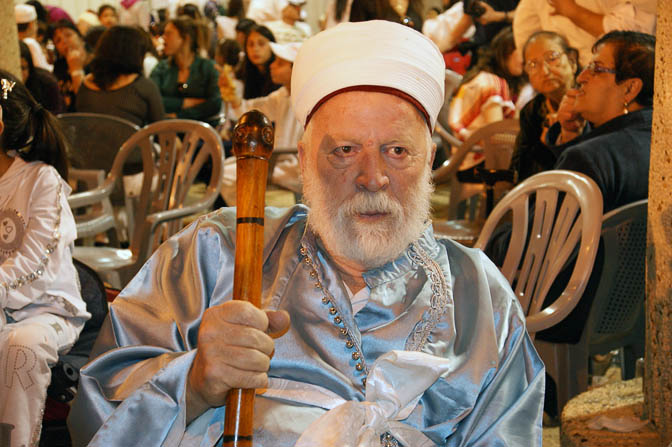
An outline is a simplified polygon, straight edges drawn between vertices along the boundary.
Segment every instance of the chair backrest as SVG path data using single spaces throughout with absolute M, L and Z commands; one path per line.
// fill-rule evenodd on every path
M 133 210 L 134 226 L 130 241 L 130 248 L 140 265 L 148 258 L 154 248 L 181 228 L 181 219 L 173 220 L 177 215 L 184 217 L 182 212 L 170 212 L 177 210 L 187 211 L 191 214 L 202 211 L 210 207 L 219 193 L 223 177 L 224 150 L 220 137 L 210 125 L 199 121 L 175 119 L 156 122 L 146 126 L 136 133 L 123 144 L 114 162 L 104 186 L 108 188 L 121 177 L 126 160 L 139 150 L 143 164 L 143 172 L 142 183 L 137 203 Z M 200 170 L 207 162 L 212 163 L 210 181 L 202 198 L 189 205 L 185 205 L 185 199 Z
M 447 183 L 451 183 L 451 193 L 448 214 L 450 220 L 456 217 L 458 204 L 472 195 L 482 192 L 484 188 L 480 184 L 478 188 L 465 188 L 457 178 L 457 172 L 469 152 L 474 151 L 483 152 L 485 159 L 485 169 L 491 169 L 504 170 L 509 168 L 513 152 L 515 140 L 520 128 L 519 119 L 507 119 L 486 125 L 475 132 L 460 146 L 455 154 L 441 166 L 433 172 L 433 180 L 436 185 Z
M 115 116 L 93 113 L 65 113 L 57 116 L 65 134 L 71 144 L 70 162 L 74 168 L 91 169 L 103 169 L 108 172 L 119 149 L 128 138 L 141 128 L 130 121 Z
M 642 324 L 645 295 L 645 275 L 647 232 L 647 210 L 648 200 L 644 199 L 618 208 L 604 215 L 601 235 L 604 253 L 602 269 L 599 282 L 583 334 L 590 345 L 606 345 L 608 350 L 628 344 L 622 341 L 639 336 L 643 338 L 643 327 L 638 334 L 634 329 Z
M 527 329 L 532 334 L 558 323 L 568 315 L 581 297 L 589 279 L 598 248 L 602 217 L 602 195 L 594 181 L 585 175 L 570 171 L 555 170 L 540 173 L 525 180 L 501 199 L 486 221 L 474 247 L 484 249 L 501 219 L 511 213 L 511 236 L 501 270 L 511 285 L 527 316 Z M 579 248 L 574 269 L 565 290 L 550 306 L 542 309 L 544 299 L 557 275 L 561 272 L 580 240 Z M 530 226 L 530 195 L 535 195 L 533 218 Z
M 450 105 L 453 95 L 462 81 L 462 75 L 449 69 L 445 69 L 444 90 L 444 102 L 438 116 L 437 121 L 444 129 L 450 129 L 448 118 Z

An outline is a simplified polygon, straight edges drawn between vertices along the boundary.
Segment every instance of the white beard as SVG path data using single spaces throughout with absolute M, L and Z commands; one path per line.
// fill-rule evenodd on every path
M 431 180 L 431 169 L 428 165 L 416 185 L 409 185 L 407 195 L 402 199 L 404 205 L 385 190 L 376 192 L 360 191 L 342 203 L 335 203 L 316 175 L 304 176 L 304 198 L 310 209 L 308 216 L 308 225 L 321 239 L 326 248 L 332 256 L 337 256 L 357 262 L 366 269 L 378 267 L 396 258 L 414 241 L 419 237 L 428 225 L 431 207 L 430 200 L 433 187 Z M 377 213 L 389 213 L 383 220 L 371 223 L 359 223 L 354 216 L 363 213 Z

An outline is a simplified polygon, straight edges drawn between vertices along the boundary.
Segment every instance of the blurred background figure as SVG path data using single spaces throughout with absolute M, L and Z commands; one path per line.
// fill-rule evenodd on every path
M 178 18 L 169 20 L 164 29 L 164 53 L 166 58 L 160 61 L 151 74 L 151 78 L 159 88 L 167 117 L 174 117 L 207 121 L 220 112 L 221 100 L 218 85 L 219 74 L 215 68 L 212 60 L 202 58 L 198 54 L 196 26 L 191 18 L 182 16 Z
M 54 65 L 54 74 L 58 81 L 60 89 L 65 101 L 67 111 L 75 111 L 75 101 L 76 95 L 82 83 L 90 61 L 92 57 L 88 47 L 79 31 L 72 22 L 62 20 L 52 25 L 51 38 L 54 44 L 57 55 L 57 59 Z
M 215 18 L 218 40 L 225 39 L 236 39 L 236 27 L 240 20 L 244 18 L 245 14 L 243 2 L 242 0 L 230 0 L 227 6 L 226 15 L 221 15 Z
M 22 78 L 23 83 L 38 103 L 54 114 L 62 113 L 65 109 L 65 104 L 59 88 L 57 79 L 47 70 L 34 66 L 28 46 L 23 42 L 19 40 L 20 51 Z
M 513 23 L 516 45 L 521 48 L 527 40 L 534 32 L 542 30 L 552 31 L 565 35 L 571 46 L 579 50 L 579 60 L 582 65 L 588 64 L 592 54 L 592 46 L 596 38 L 607 32 L 614 30 L 631 30 L 655 35 L 656 25 L 656 0 L 615 0 L 607 2 L 598 1 L 578 4 L 575 0 L 566 0 L 553 2 L 532 0 L 520 0 Z
M 270 66 L 274 59 L 270 44 L 271 42 L 275 42 L 275 38 L 272 33 L 267 27 L 260 25 L 254 25 L 250 29 L 246 37 L 244 48 L 245 52 L 245 57 L 240 68 L 236 73 L 236 77 L 242 81 L 244 85 L 244 90 L 243 99 L 250 99 L 265 96 L 278 89 L 280 85 L 273 82 L 270 73 Z
M 307 0 L 288 0 L 287 4 L 282 10 L 280 20 L 270 21 L 263 24 L 271 30 L 275 38 L 277 43 L 301 42 L 312 35 L 312 31 L 306 23 L 301 21 L 302 12 L 302 8 L 305 4 Z
M 559 154 L 546 144 L 546 135 L 549 128 L 557 122 L 559 105 L 566 92 L 574 86 L 575 78 L 579 71 L 578 51 L 570 46 L 565 37 L 550 31 L 540 31 L 533 34 L 528 40 L 523 49 L 523 59 L 524 69 L 532 86 L 537 94 L 520 112 L 520 132 L 516 140 L 511 166 L 518 174 L 518 182 L 531 176 L 542 171 L 553 169 Z
M 121 0 L 119 14 L 119 24 L 127 26 L 139 26 L 145 30 L 149 30 L 151 18 L 150 13 L 150 6 L 148 0 Z
M 100 24 L 97 13 L 90 10 L 85 10 L 78 18 L 76 24 L 79 31 L 81 35 L 86 36 L 89 30 L 94 27 L 100 26 Z
M 114 26 L 103 34 L 90 65 L 91 72 L 86 77 L 77 94 L 76 109 L 79 112 L 99 113 L 117 116 L 141 126 L 163 119 L 164 111 L 161 96 L 157 86 L 143 75 L 143 62 L 145 54 L 145 41 L 140 31 L 134 27 Z
M 422 30 L 424 11 L 423 0 L 354 0 L 351 5 L 349 21 L 355 22 L 378 19 L 401 23 L 411 27 L 418 31 Z
M 118 24 L 119 18 L 116 9 L 112 5 L 106 4 L 102 4 L 98 9 L 98 17 L 100 24 L 106 28 L 110 28 Z
M 350 21 L 350 16 L 353 0 L 330 0 L 327 7 L 324 17 L 323 28 L 326 29 L 330 28 L 340 23 Z
M 290 99 L 291 79 L 293 64 L 301 44 L 300 42 L 282 44 L 270 43 L 271 47 L 275 57 L 270 66 L 270 73 L 274 82 L 282 86 L 266 96 L 252 99 L 241 99 L 237 93 L 231 77 L 224 75 L 220 76 L 220 89 L 223 100 L 231 105 L 231 114 L 233 119 L 237 119 L 249 110 L 257 109 L 268 117 L 274 125 L 275 132 L 274 141 L 274 147 L 278 149 L 285 149 L 296 148 L 303 133 L 303 128 L 296 118 Z M 277 158 L 273 171 L 269 173 L 273 184 L 277 185 L 296 193 L 301 193 L 302 185 L 298 160 L 295 154 L 280 154 Z M 236 176 L 235 157 L 229 157 L 225 163 L 224 172 L 224 181 L 221 194 L 226 203 L 230 206 L 236 205 Z
M 53 66 L 48 61 L 47 56 L 42 47 L 36 39 L 38 28 L 38 17 L 36 9 L 31 5 L 22 4 L 14 6 L 15 18 L 17 25 L 19 39 L 21 39 L 28 47 L 32 56 L 32 62 L 35 66 L 48 71 L 53 71 Z
M 491 46 L 479 48 L 479 62 L 466 73 L 458 90 L 450 105 L 449 120 L 450 127 L 455 135 L 462 140 L 466 140 L 472 133 L 487 124 L 507 118 L 513 118 L 516 114 L 515 102 L 522 86 L 524 84 L 522 59 L 514 44 L 512 31 L 510 27 L 501 31 L 494 39 Z

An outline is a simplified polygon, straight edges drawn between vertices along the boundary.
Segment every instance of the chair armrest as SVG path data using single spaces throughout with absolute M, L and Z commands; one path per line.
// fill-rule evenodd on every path
M 447 143 L 452 146 L 459 147 L 464 143 L 454 136 L 444 128 L 441 124 L 437 123 L 435 126 L 435 133 L 443 140 Z
M 68 197 L 68 202 L 71 208 L 74 209 L 99 203 L 111 194 L 114 188 L 115 182 L 115 178 L 108 176 L 104 183 L 98 187 L 91 190 L 73 194 Z
M 69 180 L 78 182 L 82 182 L 87 185 L 87 190 L 91 190 L 99 186 L 104 182 L 105 176 L 105 171 L 101 169 L 80 169 L 74 168 L 69 170 L 68 174 Z
M 180 208 L 157 212 L 147 216 L 147 220 L 150 225 L 150 232 L 154 232 L 157 226 L 169 221 L 189 216 L 202 211 L 212 205 L 219 193 L 213 188 L 209 188 L 204 197 L 192 204 L 191 205 Z

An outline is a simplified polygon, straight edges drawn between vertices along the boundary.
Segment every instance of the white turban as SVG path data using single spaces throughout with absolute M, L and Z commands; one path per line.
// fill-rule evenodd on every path
M 444 99 L 445 64 L 441 53 L 431 40 L 409 27 L 391 21 L 377 21 L 343 23 L 317 34 L 303 43 L 294 62 L 291 83 L 291 100 L 297 118 L 304 127 L 313 113 L 324 101 L 340 91 L 356 89 L 380 91 L 395 90 L 404 93 L 424 115 L 432 130 Z

